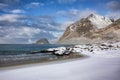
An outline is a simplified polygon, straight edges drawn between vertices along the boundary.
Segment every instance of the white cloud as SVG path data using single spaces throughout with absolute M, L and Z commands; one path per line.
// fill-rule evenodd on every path
M 58 11 L 57 13 L 58 15 L 70 18 L 74 18 L 76 20 L 83 18 L 84 18 L 90 15 L 90 14 L 97 13 L 95 10 L 88 9 L 82 10 L 75 9 L 71 9 L 67 11 Z
M 33 28 L 29 27 L 25 27 L 21 28 L 22 33 L 21 31 L 19 34 L 21 35 L 25 35 L 29 37 L 32 37 L 36 34 L 40 33 L 42 31 L 38 28 L 35 28 L 31 27 Z
M 34 43 L 30 37 L 28 40 L 28 43 Z
M 116 11 L 118 12 L 110 12 L 106 13 L 105 17 L 106 16 L 112 18 L 116 19 L 115 20 L 120 18 L 120 11 Z
M 57 32 L 58 34 L 61 30 L 59 28 L 59 24 L 53 20 L 53 18 L 49 16 L 38 16 L 40 17 L 36 16 L 38 17 L 31 16 L 33 17 L 29 16 L 31 17 L 27 16 L 23 16 L 22 19 L 20 16 L 20 19 L 15 17 L 16 18 L 14 19 L 13 18 L 14 18 L 13 16 L 11 19 L 11 14 L 8 15 L 7 13 L 7 15 L 8 17 L 1 15 L 0 18 L 0 23 L 2 26 L 0 29 L 0 43 L 4 43 L 2 42 L 7 43 L 29 43 L 33 42 L 32 43 L 40 39 L 40 38 L 44 38 L 44 37 L 49 39 L 51 40 L 57 38 L 55 37 L 60 37 L 58 36 L 57 36 Z M 26 20 L 26 19 L 32 21 L 30 22 L 34 23 L 36 24 L 27 25 L 29 24 L 25 22 L 22 20 Z M 55 34 L 54 32 L 56 32 L 56 36 Z M 9 21 L 12 20 L 13 19 L 13 20 L 13 21 Z M 52 32 L 54 33 L 49 33 Z M 14 15 L 16 15 L 15 13 Z
M 31 38 L 36 34 L 40 33 L 41 30 L 39 28 L 27 27 L 23 27 L 17 28 L 14 27 L 10 28 L 5 32 L 9 34 L 5 36 L 7 37 L 5 38 Z
M 22 18 L 23 16 L 15 14 L 4 14 L 0 16 L 0 21 L 4 21 L 13 22 L 17 22 L 19 18 Z
M 57 37 L 57 38 L 61 36 L 63 34 L 60 32 L 51 32 L 53 31 L 49 32 L 50 33 L 55 37 Z
M 97 13 L 97 11 L 89 9 L 87 9 L 80 11 L 79 15 L 81 17 L 79 18 L 84 18 L 89 16 L 91 14 Z
M 76 1 L 77 0 L 58 0 L 59 3 L 72 3 Z
M 36 37 L 37 34 L 40 34 L 41 30 L 38 28 L 29 27 L 25 26 L 20 26 L 22 27 L 9 27 L 6 29 L 7 28 L 2 29 L 2 32 L 0 31 L 1 34 L 3 34 L 3 36 L 0 36 L 0 43 L 32 43 L 35 41 L 31 39 L 35 39 L 33 38 Z
M 61 30 L 65 31 L 66 27 L 67 27 L 71 24 L 75 22 L 73 21 L 66 21 L 63 23 L 62 24 L 60 27 Z
M 57 11 L 57 14 L 62 15 L 66 15 L 66 11 L 62 10 L 61 11 Z
M 9 12 L 14 13 L 25 13 L 25 11 L 23 10 L 17 9 L 15 9 Z
M 39 6 L 41 4 L 37 2 L 33 2 L 33 3 L 30 4 L 32 5 Z
M 26 5 L 27 8 L 36 8 L 40 6 L 44 6 L 44 3 L 37 2 L 33 2 L 31 3 Z
M 57 14 L 65 16 L 69 16 L 73 15 L 74 16 L 78 15 L 80 11 L 76 9 L 71 9 L 67 11 L 61 10 L 63 11 L 58 11 Z

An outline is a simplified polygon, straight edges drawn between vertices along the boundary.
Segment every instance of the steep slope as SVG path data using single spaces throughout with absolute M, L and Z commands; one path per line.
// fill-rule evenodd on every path
M 119 18 L 117 21 L 113 22 L 109 18 L 101 16 L 94 14 L 89 15 L 87 18 L 85 18 L 81 19 L 81 20 L 74 23 L 67 27 L 66 31 L 64 33 L 60 38 L 58 42 L 59 43 L 68 44 L 66 43 L 71 44 L 86 43 L 104 42 L 105 41 L 118 40 L 119 38 L 119 29 L 120 31 L 119 27 L 120 25 Z
M 120 39 L 120 19 L 119 19 L 117 20 L 110 25 L 105 28 L 101 29 L 98 31 L 94 32 L 94 33 L 99 35 L 95 37 L 102 37 L 100 38 L 104 40 L 115 41 L 119 41 Z
M 75 23 L 76 24 L 70 24 L 72 25 L 68 26 L 62 37 L 61 36 L 60 41 L 63 40 L 72 38 L 77 37 L 83 36 L 86 35 L 87 37 L 87 34 L 91 32 L 93 30 L 94 30 L 93 26 L 89 20 L 87 19 L 81 19 L 81 20 Z M 88 26 L 89 26 L 89 27 L 88 28 Z

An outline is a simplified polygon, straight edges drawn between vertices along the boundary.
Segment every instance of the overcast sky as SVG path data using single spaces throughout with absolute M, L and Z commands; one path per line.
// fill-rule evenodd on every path
M 47 38 L 50 42 L 54 42 L 58 40 L 58 39 L 63 33 L 67 26 L 68 25 L 73 22 L 78 20 L 84 17 L 86 17 L 92 13 L 94 13 L 116 19 L 120 18 L 120 0 L 0 0 L 0 43 L 4 44 L 9 43 L 11 44 L 16 43 L 33 43 L 38 40 L 42 38 Z

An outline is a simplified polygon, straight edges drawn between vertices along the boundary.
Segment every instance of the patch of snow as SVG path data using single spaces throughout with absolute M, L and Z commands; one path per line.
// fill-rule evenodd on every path
M 66 50 L 66 48 L 64 47 L 60 47 L 55 49 L 56 50 L 55 54 L 63 55 L 63 54 Z
M 120 42 L 115 42 L 117 43 L 114 43 L 111 45 L 115 46 L 119 46 L 120 48 Z
M 90 22 L 91 21 L 95 28 L 100 29 L 100 28 L 104 28 L 111 24 L 112 22 L 109 18 L 95 14 L 94 14 L 90 17 L 89 18 Z
M 71 27 L 70 25 L 70 31 L 73 32 L 74 32 L 73 26 L 74 28 L 73 24 Z
M 53 51 L 54 53 L 54 54 L 64 55 L 62 54 L 66 52 L 66 47 L 59 47 L 57 48 L 50 48 L 46 50 L 49 51 Z M 56 52 L 54 52 L 54 51 L 55 51 Z
M 97 44 L 83 45 L 75 45 L 74 48 L 73 52 L 75 52 L 89 56 L 100 57 L 108 57 L 106 58 L 115 57 L 120 57 L 120 47 L 118 46 L 120 46 L 119 42 L 115 43 L 112 43 L 114 44 L 108 43 Z
M 47 50 L 50 51 L 56 51 L 53 53 L 61 55 L 67 54 L 70 54 L 70 52 L 81 54 L 89 56 L 93 56 L 106 57 L 107 56 L 108 58 L 108 56 L 112 57 L 110 56 L 115 57 L 120 57 L 120 42 L 115 42 L 117 43 L 108 43 L 94 44 L 86 44 L 82 45 L 84 44 L 80 45 L 74 45 L 74 47 L 65 47 L 51 48 Z

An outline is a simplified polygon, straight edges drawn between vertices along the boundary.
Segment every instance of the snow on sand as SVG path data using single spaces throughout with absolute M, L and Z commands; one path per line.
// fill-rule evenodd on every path
M 63 63 L 50 64 L 48 65 L 32 66 L 25 67 L 5 70 L 0 70 L 0 80 L 120 80 L 120 49 L 116 49 L 118 50 L 108 50 L 106 54 L 105 53 L 105 51 L 103 51 L 104 53 L 102 54 L 100 54 L 100 53 L 94 55 L 98 55 L 100 56 L 93 56 L 94 54 L 91 53 L 92 56 L 90 58 L 82 59 L 74 61 L 67 62 Z M 101 57 L 108 54 L 110 52 L 111 56 L 113 53 L 114 57 Z M 114 56 L 117 55 L 117 57 Z M 90 53 L 89 54 L 90 56 Z

